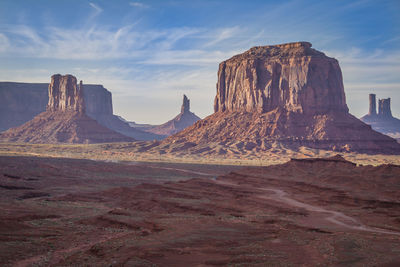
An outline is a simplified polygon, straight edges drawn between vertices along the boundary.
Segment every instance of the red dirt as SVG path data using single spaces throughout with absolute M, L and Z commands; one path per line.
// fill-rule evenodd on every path
M 399 264 L 400 234 L 400 167 L 395 165 L 369 166 L 357 166 L 339 158 L 327 160 L 295 160 L 282 165 L 244 168 L 173 164 L 130 165 L 73 160 L 0 157 L 0 174 L 5 172 L 1 181 L 13 185 L 31 187 L 51 195 L 17 200 L 21 193 L 29 190 L 0 189 L 2 193 L 0 200 L 0 264 L 22 266 L 38 265 L 65 266 L 77 265 L 150 266 L 220 266 L 233 265 L 256 266 L 331 265 L 374 266 Z M 27 181 L 27 177 L 39 180 Z

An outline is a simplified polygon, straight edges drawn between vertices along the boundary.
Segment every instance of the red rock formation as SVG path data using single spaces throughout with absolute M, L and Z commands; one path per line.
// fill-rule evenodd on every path
M 373 116 L 377 115 L 376 108 L 376 95 L 374 94 L 370 94 L 369 97 L 369 111 L 368 115 Z
M 75 76 L 69 75 L 63 76 L 58 74 L 51 77 L 51 82 L 49 86 L 49 99 L 46 111 L 38 115 L 31 120 L 16 128 L 12 128 L 7 131 L 0 134 L 0 140 L 4 142 L 19 142 L 42 143 L 95 143 L 116 142 L 133 141 L 133 139 L 120 134 L 100 125 L 96 121 L 85 114 L 85 105 L 83 95 L 83 86 L 81 81 L 79 85 L 77 85 Z
M 192 146 L 214 142 L 226 146 L 244 146 L 248 150 L 270 149 L 273 143 L 278 143 L 293 147 L 305 146 L 314 148 L 341 151 L 354 151 L 370 153 L 400 153 L 400 146 L 395 140 L 374 131 L 370 127 L 348 113 L 348 108 L 346 104 L 341 71 L 337 60 L 326 56 L 321 52 L 312 49 L 310 43 L 301 42 L 272 46 L 255 47 L 220 64 L 218 74 L 217 93 L 214 107 L 215 113 L 181 132 L 166 139 L 162 144 L 177 143 L 188 143 Z
M 62 76 L 58 74 L 53 76 L 50 84 L 42 83 L 26 83 L 0 82 L 0 131 L 4 131 L 21 125 L 33 119 L 34 117 L 47 109 L 52 111 L 59 110 L 66 110 L 84 111 L 89 117 L 94 119 L 100 124 L 105 127 L 129 137 L 139 140 L 147 140 L 162 139 L 166 137 L 130 127 L 128 123 L 123 121 L 117 116 L 113 114 L 112 97 L 111 92 L 106 89 L 101 85 L 89 84 L 76 84 L 76 78 L 71 75 Z M 61 86 L 63 89 L 64 95 L 59 94 Z M 75 95 L 78 102 L 74 103 Z M 85 103 L 83 108 L 82 100 Z M 83 100 L 81 96 L 83 93 Z
M 370 94 L 370 109 L 369 113 L 361 118 L 362 121 L 369 125 L 375 130 L 386 135 L 390 136 L 394 138 L 400 139 L 400 120 L 392 116 L 390 104 L 390 98 L 384 99 L 379 99 L 378 114 L 376 114 L 376 103 L 375 94 Z
M 268 112 L 278 107 L 283 108 L 288 111 L 307 113 L 325 113 L 330 111 L 341 112 L 348 112 L 344 91 L 341 71 L 337 60 L 326 56 L 321 52 L 311 48 L 311 44 L 306 42 L 301 42 L 271 46 L 255 47 L 220 64 L 218 74 L 217 93 L 214 106 L 215 112 L 222 111 L 229 111 Z
M 200 119 L 197 115 L 190 111 L 190 101 L 185 94 L 183 97 L 183 102 L 181 108 L 181 113 L 171 120 L 163 124 L 155 126 L 148 126 L 150 127 L 143 126 L 140 128 L 150 133 L 167 136 L 174 134 L 181 131 L 186 128 L 192 125 Z
M 28 83 L 6 82 L 0 82 L 0 132 L 1 132 L 20 125 L 32 119 L 37 115 L 46 110 L 46 106 L 48 102 L 48 83 Z
M 388 98 L 386 99 L 381 99 L 380 98 L 378 108 L 379 106 L 379 111 L 378 115 L 381 116 L 391 118 L 392 116 L 390 104 L 391 100 L 392 99 Z
M 64 76 L 58 74 L 51 76 L 51 82 L 49 85 L 49 101 L 47 107 L 47 111 L 74 111 L 78 112 L 83 113 L 85 109 L 83 94 L 82 82 L 81 80 L 79 85 L 77 85 L 77 78 L 69 74 Z

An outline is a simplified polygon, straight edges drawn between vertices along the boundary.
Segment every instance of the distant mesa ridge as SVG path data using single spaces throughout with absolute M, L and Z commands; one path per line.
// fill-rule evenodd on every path
M 172 144 L 183 144 L 174 150 L 186 149 L 195 153 L 200 150 L 209 153 L 228 153 L 229 146 L 255 152 L 269 149 L 276 143 L 295 148 L 301 146 L 338 151 L 353 151 L 369 153 L 379 153 L 400 154 L 400 145 L 394 139 L 376 132 L 367 125 L 350 114 L 346 102 L 341 70 L 338 61 L 313 48 L 310 42 L 298 42 L 285 44 L 254 47 L 219 64 L 217 90 L 214 102 L 214 113 L 190 127 L 164 140 L 163 143 L 166 148 Z M 218 149 L 214 152 L 211 143 L 215 143 Z

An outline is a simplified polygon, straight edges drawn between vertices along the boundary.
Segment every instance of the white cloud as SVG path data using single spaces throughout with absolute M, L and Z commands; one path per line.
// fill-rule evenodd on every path
M 215 32 L 215 35 L 213 39 L 205 45 L 207 47 L 212 46 L 233 37 L 239 33 L 241 29 L 237 26 L 233 27 L 231 27 L 219 29 Z
M 148 8 L 151 6 L 142 3 L 140 2 L 130 2 L 129 5 L 134 7 L 143 8 Z
M 102 11 L 103 13 L 103 9 L 101 8 L 97 5 L 92 2 L 89 2 L 89 5 L 93 8 L 95 12 L 94 14 L 95 16 L 101 13 Z
M 9 42 L 8 38 L 4 34 L 0 33 L 0 53 L 4 51 L 8 50 L 9 46 Z

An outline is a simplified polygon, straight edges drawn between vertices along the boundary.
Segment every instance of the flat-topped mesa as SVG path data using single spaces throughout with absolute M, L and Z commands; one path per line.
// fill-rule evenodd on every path
M 181 108 L 181 113 L 185 113 L 190 112 L 190 101 L 185 94 L 184 96 L 183 94 L 183 102 Z
M 386 117 L 391 118 L 392 116 L 390 104 L 391 100 L 392 99 L 389 98 L 385 99 L 379 99 L 378 107 L 379 111 L 378 115 L 384 117 Z
M 81 80 L 78 86 L 77 81 L 75 76 L 69 74 L 65 75 L 56 74 L 51 77 L 51 82 L 48 87 L 49 95 L 49 99 L 47 107 L 47 111 L 73 111 L 81 113 L 84 113 L 85 109 L 85 106 L 83 94 L 83 85 Z
M 344 90 L 341 70 L 336 59 L 328 57 L 323 53 L 311 48 L 311 44 L 307 42 L 298 42 L 278 45 L 254 47 L 221 63 L 219 66 L 217 88 L 217 93 L 214 104 L 214 111 L 243 111 L 265 113 L 280 107 L 288 111 L 312 114 L 324 114 L 330 112 L 348 113 Z

